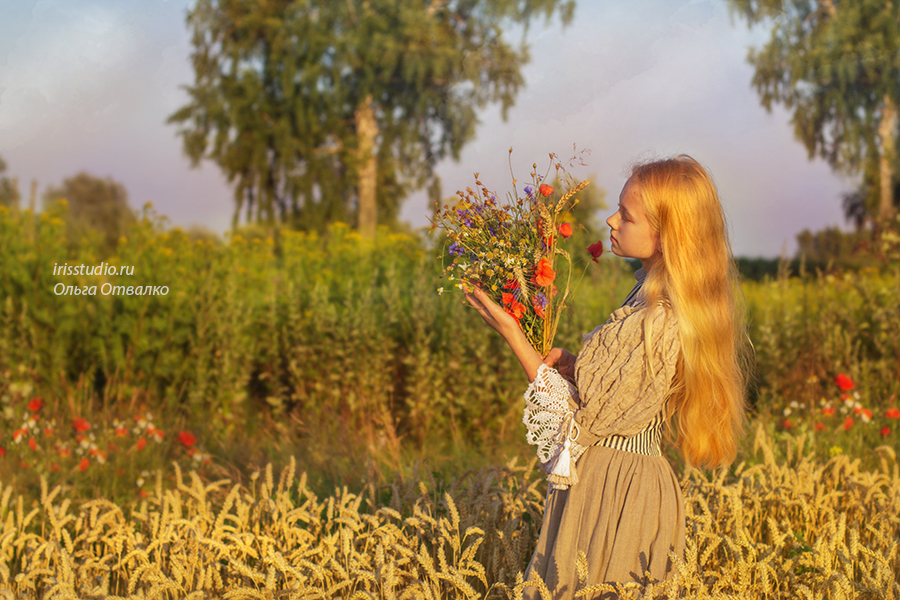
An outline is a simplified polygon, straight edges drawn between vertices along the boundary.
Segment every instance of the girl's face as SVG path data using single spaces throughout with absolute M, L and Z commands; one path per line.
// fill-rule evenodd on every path
M 660 254 L 660 247 L 658 235 L 653 229 L 645 214 L 639 191 L 638 185 L 629 179 L 620 194 L 618 211 L 608 218 L 606 222 L 611 229 L 610 242 L 610 248 L 615 255 L 640 259 L 644 268 L 648 270 Z

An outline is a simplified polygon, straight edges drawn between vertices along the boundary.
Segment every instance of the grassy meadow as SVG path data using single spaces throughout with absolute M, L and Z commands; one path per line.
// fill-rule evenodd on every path
M 363 241 L 346 225 L 333 225 L 324 236 L 251 227 L 219 243 L 170 228 L 149 208 L 113 256 L 103 256 L 91 240 L 70 248 L 65 237 L 65 206 L 40 214 L 0 210 L 0 597 L 458 598 L 515 597 L 527 583 L 520 580 L 539 530 L 545 489 L 520 424 L 525 377 L 504 344 L 438 275 L 442 264 L 425 240 L 380 229 L 376 241 Z M 748 430 L 738 461 L 727 472 L 711 473 L 687 469 L 673 451 L 668 455 L 684 486 L 689 518 L 688 552 L 675 579 L 655 589 L 665 596 L 791 598 L 900 598 L 900 477 L 896 455 L 900 433 L 900 274 L 896 260 L 866 271 L 783 275 L 743 285 L 757 362 Z M 556 344 L 571 349 L 622 300 L 634 281 L 626 262 L 609 258 L 579 267 L 572 309 L 561 321 Z M 133 268 L 129 275 L 53 275 L 62 264 Z M 103 295 L 112 286 L 168 287 L 166 295 Z M 96 294 L 56 295 L 70 285 Z

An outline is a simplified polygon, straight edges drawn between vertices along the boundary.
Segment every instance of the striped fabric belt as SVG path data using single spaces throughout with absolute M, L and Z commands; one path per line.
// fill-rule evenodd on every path
M 662 436 L 664 421 L 661 413 L 652 420 L 644 430 L 633 436 L 627 437 L 616 435 L 609 436 L 595 443 L 594 445 L 655 457 L 662 456 L 660 445 Z

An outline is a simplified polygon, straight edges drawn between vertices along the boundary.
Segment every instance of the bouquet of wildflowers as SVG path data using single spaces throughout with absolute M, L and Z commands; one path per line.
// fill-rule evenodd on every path
M 459 199 L 455 207 L 446 205 L 432 218 L 432 229 L 442 229 L 447 235 L 452 263 L 444 269 L 444 274 L 460 289 L 470 286 L 478 286 L 517 320 L 531 345 L 543 356 L 551 349 L 559 318 L 569 294 L 569 277 L 564 285 L 557 286 L 558 258 L 568 263 L 567 273 L 571 274 L 571 256 L 558 244 L 572 235 L 572 224 L 562 220 L 578 200 L 572 197 L 588 185 L 587 181 L 570 181 L 567 192 L 561 193 L 550 185 L 546 176 L 538 175 L 534 164 L 531 184 L 524 186 L 520 195 L 513 177 L 513 189 L 503 201 L 483 185 L 476 172 L 476 189 L 456 192 Z M 563 169 L 555 154 L 550 154 L 551 166 L 555 165 L 557 173 Z

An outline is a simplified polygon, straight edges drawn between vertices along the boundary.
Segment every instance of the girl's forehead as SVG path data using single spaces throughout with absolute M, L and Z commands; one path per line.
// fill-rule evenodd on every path
M 641 204 L 641 200 L 637 184 L 630 180 L 625 185 L 619 195 L 619 204 L 624 208 L 631 210 L 636 210 L 640 208 Z

